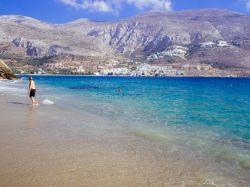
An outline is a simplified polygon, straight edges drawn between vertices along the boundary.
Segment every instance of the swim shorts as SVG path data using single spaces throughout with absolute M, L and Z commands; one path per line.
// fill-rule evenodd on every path
M 35 97 L 36 89 L 31 89 L 29 97 Z

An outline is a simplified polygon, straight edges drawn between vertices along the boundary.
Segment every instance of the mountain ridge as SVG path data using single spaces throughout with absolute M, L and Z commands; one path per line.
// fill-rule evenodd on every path
M 14 57 L 18 59 L 53 57 L 57 58 L 63 55 L 61 62 L 67 56 L 75 56 L 79 59 L 91 58 L 96 63 L 102 59 L 107 59 L 100 64 L 105 66 L 111 61 L 117 61 L 116 65 L 135 62 L 151 64 L 169 65 L 174 63 L 185 64 L 206 64 L 218 69 L 222 67 L 225 69 L 237 69 L 244 72 L 250 70 L 250 16 L 239 13 L 226 10 L 216 9 L 204 9 L 200 10 L 193 10 L 164 13 L 152 12 L 140 14 L 135 16 L 120 20 L 100 22 L 93 21 L 86 19 L 80 19 L 63 24 L 51 24 L 27 17 L 23 16 L 0 16 L 0 54 L 2 58 Z M 80 60 L 80 64 L 85 66 L 86 62 L 90 66 L 89 61 L 84 60 Z

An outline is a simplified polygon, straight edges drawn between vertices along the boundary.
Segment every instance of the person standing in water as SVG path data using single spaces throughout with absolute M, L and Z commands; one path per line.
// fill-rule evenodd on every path
M 31 77 L 29 77 L 29 96 L 32 102 L 32 105 L 38 105 L 38 104 L 35 99 L 36 89 L 35 81 L 31 79 L 33 78 Z

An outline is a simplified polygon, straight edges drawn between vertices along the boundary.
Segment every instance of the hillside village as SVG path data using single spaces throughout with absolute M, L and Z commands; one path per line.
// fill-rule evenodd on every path
M 20 66 L 19 70 L 17 66 L 17 69 L 20 74 L 25 74 L 29 73 L 34 74 L 65 74 L 88 75 L 105 76 L 109 75 L 126 76 L 209 76 L 226 76 L 233 77 L 238 76 L 237 71 L 227 71 L 213 67 L 213 65 L 205 64 L 207 63 L 202 64 L 198 62 L 194 63 L 191 63 L 187 60 L 189 55 L 189 48 L 182 46 L 178 46 L 176 45 L 169 48 L 164 51 L 154 53 L 147 57 L 144 63 L 137 61 L 132 61 L 128 59 L 102 59 L 102 60 L 94 58 L 84 58 L 72 56 L 65 56 L 65 55 L 61 58 L 56 57 L 53 63 L 44 63 L 36 68 L 29 66 Z M 235 47 L 231 45 L 224 41 L 220 40 L 218 41 L 204 42 L 199 44 L 199 47 L 206 49 L 207 48 L 231 48 Z M 170 58 L 180 59 L 177 61 L 165 62 Z
M 66 64 L 62 62 L 53 64 L 48 64 L 42 68 L 38 68 L 32 71 L 31 72 L 29 68 L 27 71 L 23 70 L 19 70 L 20 74 L 64 74 L 87 75 L 106 76 L 108 75 L 127 76 L 219 76 L 224 76 L 226 75 L 231 77 L 238 76 L 233 72 L 229 73 L 225 71 L 214 68 L 210 65 L 204 64 L 196 64 L 182 63 L 184 64 L 177 63 L 173 63 L 168 65 L 164 64 L 154 64 L 142 63 L 136 62 L 132 64 L 121 64 L 118 62 L 113 62 L 108 64 L 102 65 L 98 65 L 91 67 L 91 72 L 89 67 L 84 67 L 83 65 L 75 64 Z

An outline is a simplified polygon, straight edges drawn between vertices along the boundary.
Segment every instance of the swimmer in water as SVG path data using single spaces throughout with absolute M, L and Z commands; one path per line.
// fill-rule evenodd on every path
M 117 90 L 118 93 L 121 93 L 123 91 L 122 88 L 119 87 Z

